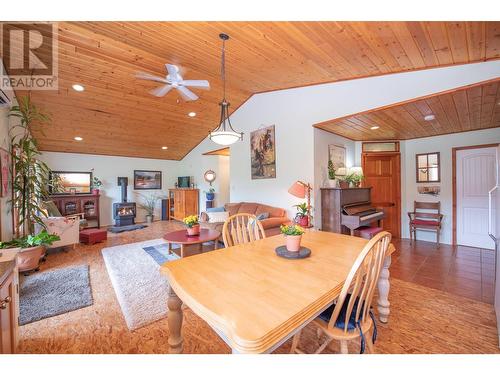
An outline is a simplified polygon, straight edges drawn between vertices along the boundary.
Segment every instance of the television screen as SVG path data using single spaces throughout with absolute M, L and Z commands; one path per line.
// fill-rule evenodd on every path
M 178 177 L 178 187 L 181 188 L 189 188 L 190 186 L 190 177 L 188 176 L 184 176 L 182 177 Z
M 55 194 L 88 194 L 91 192 L 92 184 L 92 172 L 77 172 L 55 171 L 51 171 L 51 180 L 50 193 Z

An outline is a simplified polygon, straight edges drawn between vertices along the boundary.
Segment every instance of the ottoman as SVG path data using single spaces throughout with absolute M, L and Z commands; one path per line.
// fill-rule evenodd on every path
M 80 231 L 79 236 L 80 242 L 88 244 L 94 244 L 103 241 L 107 239 L 107 232 L 105 229 L 89 228 L 91 229 L 87 229 Z

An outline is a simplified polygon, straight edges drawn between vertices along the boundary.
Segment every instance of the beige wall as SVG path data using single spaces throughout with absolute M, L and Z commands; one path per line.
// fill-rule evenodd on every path
M 12 239 L 12 218 L 8 202 L 10 199 L 10 197 L 0 198 L 0 212 L 1 234 L 1 240 L 4 241 Z M 9 150 L 10 143 L 9 130 L 8 108 L 0 108 L 0 147 Z

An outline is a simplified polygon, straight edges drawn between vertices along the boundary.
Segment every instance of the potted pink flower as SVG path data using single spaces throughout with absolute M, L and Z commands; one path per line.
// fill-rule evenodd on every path
M 200 229 L 199 220 L 197 215 L 191 215 L 184 218 L 183 221 L 187 228 L 187 232 L 188 236 L 195 236 L 200 234 Z
M 286 243 L 286 247 L 288 251 L 295 252 L 299 251 L 301 242 L 301 239 L 304 232 L 304 229 L 300 226 L 296 224 L 291 224 L 289 225 L 281 225 L 280 230 L 284 234 Z

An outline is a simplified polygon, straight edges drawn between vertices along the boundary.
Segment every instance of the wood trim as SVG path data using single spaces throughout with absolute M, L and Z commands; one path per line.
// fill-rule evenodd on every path
M 221 148 L 203 153 L 202 155 L 211 156 L 215 155 L 216 156 L 230 156 L 230 147 L 224 147 L 222 148 Z
M 398 140 L 382 140 L 378 141 L 362 141 L 362 145 L 361 150 L 363 155 L 364 153 L 369 154 L 373 154 L 375 153 L 380 154 L 385 153 L 387 154 L 392 153 L 392 154 L 401 152 L 400 151 L 400 141 Z M 395 145 L 395 151 L 365 151 L 364 148 L 364 144 L 368 144 L 369 143 L 394 143 Z
M 421 100 L 427 99 L 444 94 L 448 94 L 467 89 L 495 82 L 500 81 L 500 77 L 478 82 L 476 83 L 458 87 L 451 89 L 438 92 L 414 98 L 394 103 L 379 107 L 374 108 L 359 112 L 336 118 L 325 121 L 319 123 L 313 124 L 313 127 L 317 127 L 328 132 L 320 126 L 330 123 L 334 121 L 338 121 L 349 118 L 355 116 L 369 113 L 377 111 L 383 110 L 402 105 L 415 102 Z
M 453 246 L 457 245 L 456 227 L 457 217 L 456 219 L 457 213 L 457 206 L 456 202 L 457 198 L 456 187 L 456 152 L 458 151 L 472 149 L 487 148 L 494 147 L 498 147 L 499 143 L 491 143 L 493 144 L 488 144 L 468 146 L 454 147 L 452 149 L 452 244 Z

